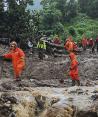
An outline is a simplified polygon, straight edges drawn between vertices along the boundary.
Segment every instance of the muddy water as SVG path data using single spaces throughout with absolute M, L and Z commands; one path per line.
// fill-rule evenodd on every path
M 1 95 L 3 98 L 3 106 L 1 102 L 0 103 L 0 107 L 4 108 L 5 107 L 4 105 L 9 108 L 11 107 L 12 109 L 12 111 L 7 114 L 10 115 L 14 113 L 15 117 L 72 117 L 74 116 L 79 117 L 81 116 L 76 116 L 79 112 L 94 112 L 98 113 L 97 107 L 98 105 L 97 98 L 92 96 L 98 95 L 96 94 L 98 93 L 94 93 L 98 91 L 98 86 L 93 87 L 89 87 L 83 86 L 85 87 L 80 87 L 74 86 L 76 87 L 64 88 L 56 88 L 42 87 L 30 88 L 24 87 L 26 88 L 24 89 L 28 91 L 15 91 L 16 92 L 9 91 L 9 93 L 5 92 L 7 93 L 2 92 Z M 13 97 L 17 100 L 16 103 L 13 103 L 12 97 Z M 3 115 L 1 110 L 0 113 L 1 117 L 8 117 Z M 5 95 L 6 98 L 3 97 L 2 95 Z M 5 99 L 8 100 L 4 102 Z M 97 117 L 95 116 L 90 116 L 93 117 Z M 95 102 L 95 106 L 94 104 Z M 75 113 L 76 115 L 74 115 Z

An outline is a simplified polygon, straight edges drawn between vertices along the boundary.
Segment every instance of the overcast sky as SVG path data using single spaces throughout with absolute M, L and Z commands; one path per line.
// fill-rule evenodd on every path
M 40 4 L 41 0 L 34 0 L 34 5 L 33 6 L 29 6 L 28 4 L 28 9 L 32 10 L 35 9 L 36 10 L 37 9 L 41 9 L 42 7 Z

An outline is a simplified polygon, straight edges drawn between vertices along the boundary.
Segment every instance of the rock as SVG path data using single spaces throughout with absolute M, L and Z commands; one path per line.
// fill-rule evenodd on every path
M 55 106 L 51 107 L 46 110 L 42 113 L 41 117 L 72 117 L 73 115 L 73 109 L 70 107 L 58 107 Z
M 13 105 L 13 110 L 15 111 L 16 117 L 35 117 L 35 112 L 37 105 L 36 104 L 36 100 L 35 102 L 34 98 L 30 99 L 25 99 L 27 98 L 23 99 L 22 98 L 21 96 L 21 101 L 19 101 L 19 103 L 15 105 Z
M 52 97 L 51 104 L 52 105 L 58 102 L 59 100 L 60 102 L 60 99 L 56 97 Z
M 95 89 L 93 93 L 98 93 L 98 89 Z
M 77 113 L 77 117 L 98 117 L 96 112 L 87 111 L 89 112 L 85 111 L 81 111 Z
M 17 99 L 13 96 L 11 96 L 11 95 L 7 93 L 3 93 L 1 96 L 1 98 L 3 101 L 8 103 L 9 105 L 9 103 L 14 104 L 18 103 L 17 102 Z
M 98 95 L 94 94 L 96 95 L 92 95 L 91 98 L 93 101 L 96 100 L 98 100 Z
M 18 88 L 13 81 L 7 81 L 9 82 L 5 82 L 0 85 L 5 89 L 2 90 L 19 90 L 19 86 Z
M 9 117 L 16 117 L 16 116 L 15 112 L 11 112 L 13 113 L 10 113 Z

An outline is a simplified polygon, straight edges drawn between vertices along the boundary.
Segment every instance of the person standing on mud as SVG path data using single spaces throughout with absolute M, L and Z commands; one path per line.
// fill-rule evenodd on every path
M 61 40 L 60 40 L 59 36 L 57 36 L 53 39 L 53 43 L 59 45 L 61 44 Z
M 85 36 L 83 35 L 82 41 L 82 45 L 83 51 L 86 51 L 87 47 L 87 40 Z
M 72 81 L 72 86 L 75 86 L 77 81 L 78 86 L 80 86 L 80 82 L 78 70 L 78 62 L 76 56 L 72 51 L 69 55 L 71 61 L 70 66 L 69 76 L 71 77 Z
M 20 77 L 21 74 L 25 66 L 25 55 L 23 51 L 21 51 L 23 50 L 17 47 L 17 43 L 14 41 L 10 43 L 10 52 L 6 54 L 3 55 L 3 58 L 10 59 L 12 60 L 13 67 L 15 80 L 17 81 L 21 80 Z
M 91 52 L 94 53 L 95 53 L 95 41 L 91 38 L 89 41 L 89 47 L 91 48 Z
M 43 38 L 41 38 L 38 42 L 37 46 L 38 50 L 38 56 L 40 60 L 43 60 L 44 54 L 46 50 L 46 44 Z
M 98 53 L 98 36 L 95 41 L 96 49 Z
M 31 39 L 28 39 L 27 46 L 28 44 L 29 54 L 32 55 L 33 51 L 33 44 Z

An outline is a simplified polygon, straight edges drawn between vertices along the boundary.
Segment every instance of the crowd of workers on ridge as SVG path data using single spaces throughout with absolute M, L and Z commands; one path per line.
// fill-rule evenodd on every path
M 12 59 L 13 68 L 14 72 L 14 76 L 16 81 L 19 81 L 24 68 L 25 68 L 25 54 L 22 49 L 21 49 L 17 47 L 17 43 L 14 41 L 13 40 L 10 44 L 10 52 L 1 56 L 0 57 L 1 58 L 3 59 L 4 58 Z M 78 50 L 78 44 L 76 44 L 72 38 L 72 36 L 69 36 L 66 40 L 66 41 L 64 45 L 64 47 L 68 54 L 70 59 L 70 65 L 69 76 L 71 77 L 72 81 L 72 86 L 76 85 L 76 83 L 79 87 L 80 83 L 79 72 L 78 67 L 79 63 L 78 62 L 76 53 Z M 98 38 L 94 41 L 92 38 L 88 40 L 84 35 L 83 38 L 81 42 L 82 48 L 83 46 L 83 51 L 87 51 L 86 50 L 89 46 L 92 50 L 92 53 L 95 52 L 95 45 L 97 48 L 97 53 L 98 51 Z M 42 37 L 38 42 L 37 46 L 38 50 L 38 55 L 39 59 L 43 60 L 45 51 L 47 47 L 45 41 L 46 40 Z M 52 42 L 52 43 L 60 45 L 61 43 L 61 39 L 60 41 L 59 37 L 56 37 Z M 33 50 L 32 49 L 33 45 L 30 40 L 28 40 L 28 44 L 30 51 L 31 54 Z

